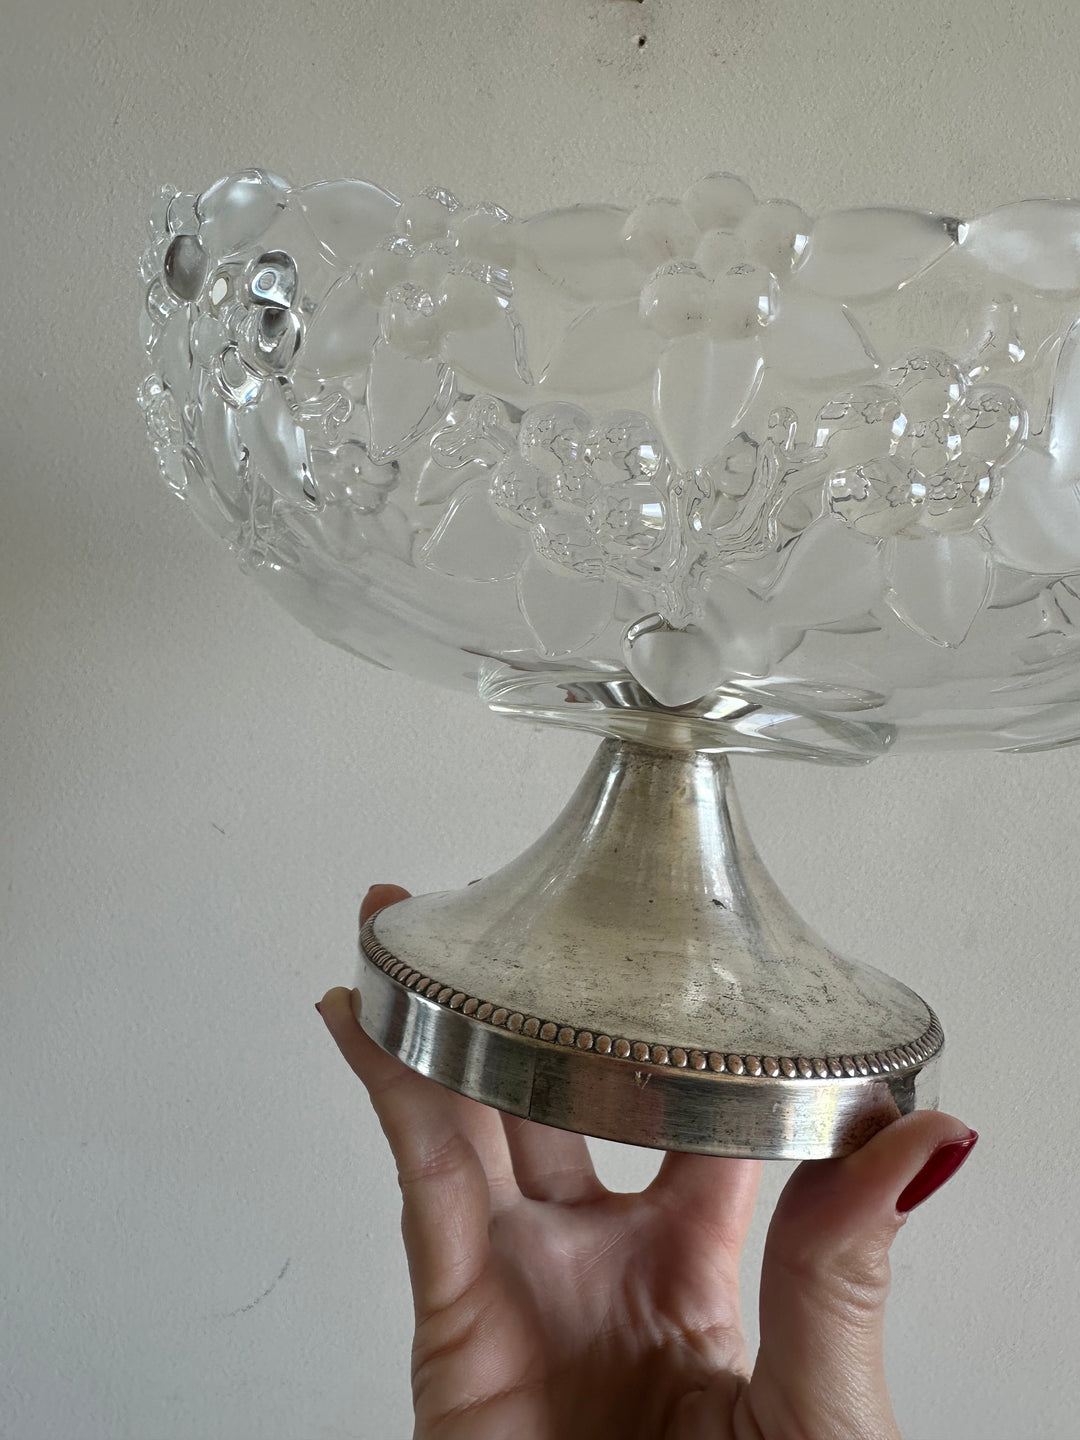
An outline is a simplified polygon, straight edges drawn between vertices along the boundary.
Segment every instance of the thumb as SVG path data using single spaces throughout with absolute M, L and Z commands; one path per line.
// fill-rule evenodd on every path
M 769 1228 L 762 1268 L 760 1307 L 760 1351 L 747 1398 L 764 1436 L 812 1435 L 821 1439 L 882 1440 L 899 1436 L 885 1381 L 883 1346 L 884 1313 L 890 1280 L 888 1250 L 911 1210 L 953 1175 L 973 1148 L 978 1135 L 954 1118 L 927 1110 L 907 1115 L 877 1134 L 857 1152 L 841 1159 L 801 1163 L 785 1187 Z

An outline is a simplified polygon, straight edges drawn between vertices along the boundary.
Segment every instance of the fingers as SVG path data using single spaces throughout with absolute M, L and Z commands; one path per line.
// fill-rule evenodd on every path
M 384 1052 L 361 1028 L 353 1011 L 353 995 L 341 986 L 329 991 L 318 1008 L 344 1058 L 366 1087 L 396 1161 L 403 1200 L 402 1225 L 417 1314 L 430 1314 L 453 1304 L 481 1274 L 489 1256 L 489 1224 L 493 1213 L 519 1198 L 500 1118 L 492 1111 L 437 1085 Z M 366 893 L 360 911 L 361 924 L 382 908 L 409 898 L 409 892 L 396 885 L 375 885 Z
M 362 926 L 371 915 L 388 906 L 409 898 L 411 893 L 402 887 L 391 884 L 379 884 L 370 887 L 362 902 L 359 914 L 359 921 Z
M 451 1304 L 476 1278 L 488 1257 L 488 1227 L 492 1213 L 518 1197 L 508 1153 L 497 1114 L 424 1078 L 381 1050 L 363 1031 L 353 1015 L 351 993 L 341 986 L 326 993 L 319 1011 L 345 1059 L 367 1089 L 395 1159 L 403 1198 L 403 1229 L 417 1309 L 422 1314 Z
M 414 1104 L 462 1130 L 479 1157 L 493 1191 L 496 1208 L 517 1195 L 500 1120 L 497 1114 L 422 1077 L 380 1050 L 363 1032 L 354 1015 L 352 1027 L 344 1026 L 343 1033 L 368 1069 L 366 1075 L 356 1071 L 368 1090 L 399 1165 L 402 1153 L 407 1153 L 415 1117 L 409 1115 L 409 1106 Z M 360 905 L 360 923 L 389 906 L 410 898 L 410 891 L 391 883 L 371 886 Z
M 909 1210 L 952 1175 L 972 1149 L 976 1135 L 953 1117 L 925 1111 L 911 1114 L 883 1130 L 856 1153 L 842 1159 L 801 1164 L 782 1193 L 769 1232 L 761 1272 L 761 1347 L 747 1399 L 764 1433 L 840 1434 L 881 1440 L 899 1435 L 886 1388 L 883 1358 L 883 1320 L 889 1284 L 888 1251 Z
M 645 1192 L 650 1199 L 670 1208 L 681 1222 L 701 1227 L 710 1244 L 725 1249 L 736 1263 L 740 1256 L 753 1215 L 761 1171 L 761 1161 L 732 1159 L 678 1152 L 666 1155 L 656 1176 Z
M 596 1175 L 585 1138 L 581 1135 L 553 1128 L 511 1115 L 503 1115 L 503 1125 L 517 1184 L 522 1195 L 534 1200 L 578 1204 L 601 1198 L 608 1192 Z
M 534 1199 L 577 1203 L 603 1195 L 607 1192 L 596 1176 L 584 1137 L 543 1126 L 515 1117 L 488 1112 L 484 1127 L 485 1169 L 504 1183 L 505 1193 L 512 1196 L 515 1190 Z M 409 898 L 409 891 L 395 885 L 384 884 L 371 887 L 364 899 L 360 912 L 360 924 L 381 909 Z M 510 1158 L 513 1185 L 507 1183 L 506 1156 Z

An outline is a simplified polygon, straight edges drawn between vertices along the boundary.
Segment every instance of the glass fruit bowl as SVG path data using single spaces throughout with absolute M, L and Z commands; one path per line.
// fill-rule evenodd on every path
M 568 724 L 606 736 L 596 763 L 556 829 L 524 858 L 463 896 L 424 897 L 384 914 L 365 936 L 357 1007 L 377 1040 L 445 1083 L 533 1117 L 618 1138 L 733 1153 L 836 1154 L 903 1109 L 933 1101 L 942 1034 L 933 1012 L 897 982 L 830 954 L 776 895 L 740 827 L 724 756 L 738 751 L 861 764 L 892 748 L 973 746 L 1032 751 L 1080 739 L 1080 203 L 1030 199 L 970 220 L 897 208 L 837 210 L 813 219 L 789 201 L 759 200 L 739 178 L 711 174 L 676 199 L 572 206 L 521 219 L 434 187 L 403 202 L 366 180 L 295 186 L 268 172 L 248 169 L 195 194 L 161 190 L 142 267 L 148 374 L 139 396 L 164 478 L 276 599 L 315 633 L 377 664 L 472 688 L 500 712 Z M 637 1068 L 669 1100 L 645 1117 Z M 617 969 L 628 948 L 642 960 L 636 980 Z M 493 1058 L 478 1079 L 475 1046 Z

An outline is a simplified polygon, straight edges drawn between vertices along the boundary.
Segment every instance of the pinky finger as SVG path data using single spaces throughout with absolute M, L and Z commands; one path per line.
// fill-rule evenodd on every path
M 354 1017 L 350 992 L 339 986 L 327 993 L 318 1008 L 340 1051 L 367 1090 L 396 1162 L 403 1203 L 403 1230 L 417 1313 L 439 1310 L 453 1303 L 476 1279 L 488 1259 L 491 1200 L 488 1176 L 470 1132 L 472 1116 L 464 1112 L 462 1099 L 412 1071 L 385 1052 L 365 1034 Z

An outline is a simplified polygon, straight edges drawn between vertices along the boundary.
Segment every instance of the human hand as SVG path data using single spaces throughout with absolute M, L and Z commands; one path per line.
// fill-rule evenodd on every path
M 396 1160 L 403 1199 L 403 1232 L 414 1298 L 413 1395 L 416 1440 L 757 1440 L 891 1440 L 899 1435 L 883 1373 L 883 1325 L 891 1244 L 910 1210 L 947 1179 L 971 1151 L 976 1135 L 951 1116 L 924 1110 L 901 1118 L 848 1158 L 801 1163 L 782 1193 L 769 1229 L 760 1286 L 760 1348 L 752 1367 L 743 1335 L 739 1296 L 739 1259 L 754 1207 L 761 1162 L 669 1153 L 654 1181 L 639 1194 L 611 1193 L 598 1181 L 583 1137 L 500 1113 L 439 1086 L 383 1052 L 356 1024 L 349 991 L 339 986 L 326 994 L 319 1009 L 343 1055 L 367 1089 Z M 400 887 L 380 885 L 365 897 L 360 920 L 408 896 Z

